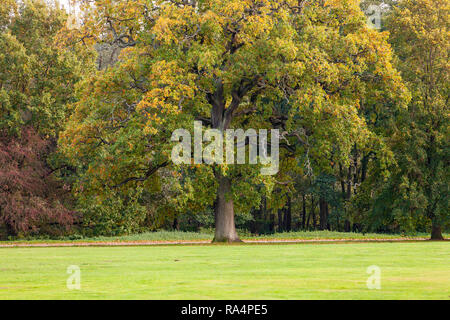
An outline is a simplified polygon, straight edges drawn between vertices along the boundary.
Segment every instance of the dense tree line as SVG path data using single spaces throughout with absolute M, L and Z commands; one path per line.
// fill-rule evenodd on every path
M 77 82 L 81 80 L 85 70 L 84 61 L 89 61 L 88 55 L 82 54 L 83 48 L 67 50 L 58 46 L 55 41 L 59 32 L 65 25 L 68 16 L 64 12 L 39 1 L 16 2 L 15 0 L 7 0 L 2 2 L 0 14 L 0 234 L 16 236 L 41 233 L 59 235 L 68 232 L 78 219 L 74 207 L 74 202 L 70 195 L 70 185 L 60 178 L 67 174 L 72 174 L 72 169 L 56 154 L 58 134 L 63 129 L 69 110 L 68 105 L 75 101 L 73 93 Z
M 40 0 L 27 0 L 22 2 L 6 1 L 0 12 L 0 233 L 7 236 L 78 234 L 118 234 L 160 229 L 197 230 L 202 227 L 216 227 L 215 241 L 240 241 L 235 227 L 257 234 L 297 230 L 329 230 L 363 232 L 431 232 L 433 239 L 440 239 L 450 223 L 448 205 L 449 162 L 448 55 L 448 0 L 359 1 L 355 0 L 247 0 L 117 1 L 113 0 L 77 1 L 81 13 L 76 24 L 66 22 L 72 18 L 56 6 Z M 281 134 L 279 172 L 272 176 L 261 175 L 261 165 L 176 165 L 171 162 L 172 132 L 180 128 L 192 129 L 194 121 L 223 132 L 228 128 L 279 129 Z M 381 30 L 370 28 L 363 12 L 371 5 L 380 6 Z

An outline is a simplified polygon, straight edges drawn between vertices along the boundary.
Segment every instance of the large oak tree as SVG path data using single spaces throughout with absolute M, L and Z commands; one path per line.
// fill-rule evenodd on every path
M 84 173 L 78 190 L 89 198 L 95 198 L 100 203 L 109 197 L 125 197 L 131 204 L 130 190 L 146 190 L 160 180 L 158 173 L 162 167 L 173 173 L 172 185 L 179 190 L 181 208 L 195 209 L 199 205 L 214 205 L 216 226 L 215 241 L 239 241 L 234 222 L 234 211 L 259 206 L 261 186 L 270 191 L 275 183 L 283 182 L 285 168 L 275 177 L 260 176 L 258 165 L 173 166 L 170 161 L 171 135 L 176 128 L 192 128 L 194 120 L 201 120 L 204 125 L 224 131 L 229 128 L 281 128 L 283 152 L 284 166 L 296 162 L 302 172 L 314 172 L 310 158 L 315 158 L 321 167 L 327 167 L 335 160 L 345 162 L 355 143 L 364 147 L 376 137 L 361 114 L 381 106 L 403 106 L 407 100 L 407 92 L 391 62 L 392 56 L 386 35 L 369 28 L 356 0 L 275 0 L 126 1 L 100 0 L 94 2 L 80 1 L 84 19 L 82 27 L 72 31 L 66 40 L 88 44 L 108 41 L 123 48 L 119 63 L 85 81 L 78 92 L 78 101 L 74 106 L 74 112 L 60 141 L 65 152 Z

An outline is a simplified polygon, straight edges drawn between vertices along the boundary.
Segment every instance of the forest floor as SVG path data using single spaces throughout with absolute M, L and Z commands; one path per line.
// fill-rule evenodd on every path
M 214 237 L 213 230 L 204 230 L 200 232 L 161 231 L 121 236 L 81 238 L 73 239 L 68 238 L 56 239 L 26 239 L 11 241 L 0 241 L 0 247 L 54 247 L 61 246 L 65 247 L 70 246 L 125 246 L 183 244 L 189 245 L 198 244 L 206 245 L 210 243 Z M 425 234 L 409 235 L 410 236 L 396 234 L 350 233 L 327 231 L 300 231 L 298 232 L 292 232 L 276 233 L 268 235 L 254 235 L 244 232 L 240 232 L 240 236 L 244 244 L 285 243 L 324 243 L 333 242 L 337 243 L 344 242 L 388 242 L 411 241 L 425 241 L 429 239 L 429 235 Z M 450 238 L 450 234 L 443 234 L 446 239 Z
M 144 240 L 136 241 L 127 240 L 123 241 L 95 241 L 85 242 L 81 241 L 67 242 L 20 242 L 4 243 L 0 244 L 0 248 L 31 247 L 86 247 L 129 246 L 145 246 L 168 245 L 230 245 L 226 243 L 214 243 L 210 240 L 167 240 L 148 241 Z M 254 244 L 305 244 L 310 243 L 314 244 L 329 243 L 365 243 L 398 242 L 411 242 L 432 241 L 427 238 L 391 238 L 389 239 L 258 239 L 252 240 L 246 239 L 239 243 L 231 243 L 231 245 Z
M 283 245 L 197 246 L 95 247 L 41 248 L 0 248 L 0 299 L 443 299 L 450 300 L 450 246 L 448 242 L 421 241 L 416 242 L 350 243 L 295 244 Z M 374 268 L 379 271 L 380 286 L 377 290 L 369 286 L 374 275 L 369 273 Z M 69 272 L 74 269 L 79 270 L 80 290 L 70 286 L 75 275 Z

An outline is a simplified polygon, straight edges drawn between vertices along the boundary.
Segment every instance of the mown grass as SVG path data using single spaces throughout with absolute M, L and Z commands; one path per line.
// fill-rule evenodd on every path
M 212 240 L 214 236 L 214 231 L 210 229 L 206 229 L 198 232 L 164 231 L 150 232 L 121 236 L 107 236 L 91 237 L 72 239 L 68 238 L 56 239 L 26 239 L 0 242 L 6 244 L 14 242 L 23 243 L 38 243 L 71 242 L 102 242 L 125 241 L 174 241 L 183 240 L 187 241 L 194 240 Z M 254 240 L 258 239 L 267 240 L 317 239 L 359 239 L 363 240 L 370 239 L 408 239 L 429 238 L 429 234 L 422 233 L 414 235 L 386 234 L 366 233 L 367 234 L 357 233 L 349 233 L 330 231 L 304 231 L 277 233 L 265 235 L 253 235 L 247 232 L 239 231 L 241 239 Z M 450 234 L 445 234 L 445 238 L 450 238 Z
M 362 239 L 360 240 L 369 239 L 403 239 L 401 238 L 409 239 L 428 238 L 431 236 L 428 234 L 421 233 L 413 235 L 389 234 L 365 233 L 359 233 L 328 231 L 300 231 L 298 232 L 290 232 L 278 233 L 267 235 L 259 235 L 257 236 L 247 235 L 242 238 L 247 239 L 319 239 Z
M 450 299 L 450 246 L 448 242 L 415 242 L 409 243 L 298 244 L 288 245 L 189 246 L 103 247 L 37 248 L 0 248 L 0 299 Z M 67 269 L 71 265 L 79 266 L 81 273 L 81 290 L 69 290 L 66 285 Z M 381 270 L 381 290 L 369 290 L 366 284 L 368 278 L 367 267 L 377 265 Z

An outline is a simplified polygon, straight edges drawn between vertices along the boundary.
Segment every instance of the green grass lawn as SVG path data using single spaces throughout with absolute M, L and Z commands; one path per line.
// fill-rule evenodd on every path
M 327 244 L 263 245 L 230 245 L 127 247 L 13 248 L 0 248 L 0 299 L 450 299 L 450 244 L 446 242 L 421 242 L 417 243 L 373 243 Z M 81 291 L 71 291 L 66 288 L 67 270 L 68 265 L 78 265 L 81 270 Z M 365 284 L 369 276 L 365 271 L 371 264 L 381 267 L 381 290 L 369 290 Z
M 152 241 L 203 240 L 212 240 L 214 236 L 214 230 L 207 229 L 199 232 L 164 231 L 150 232 L 145 233 L 121 236 L 104 236 L 75 239 L 66 238 L 56 239 L 24 239 L 12 241 L 0 241 L 0 244 L 6 244 L 14 242 L 19 243 L 41 243 L 64 242 L 95 242 L 102 241 L 106 242 L 115 241 Z M 412 235 L 388 234 L 365 233 L 365 234 L 348 232 L 350 233 L 331 231 L 304 231 L 277 233 L 266 235 L 255 236 L 247 232 L 238 231 L 242 240 L 257 239 L 265 240 L 288 239 L 362 239 L 400 239 L 429 238 L 431 234 L 423 233 Z M 444 238 L 450 238 L 450 234 L 444 234 Z

